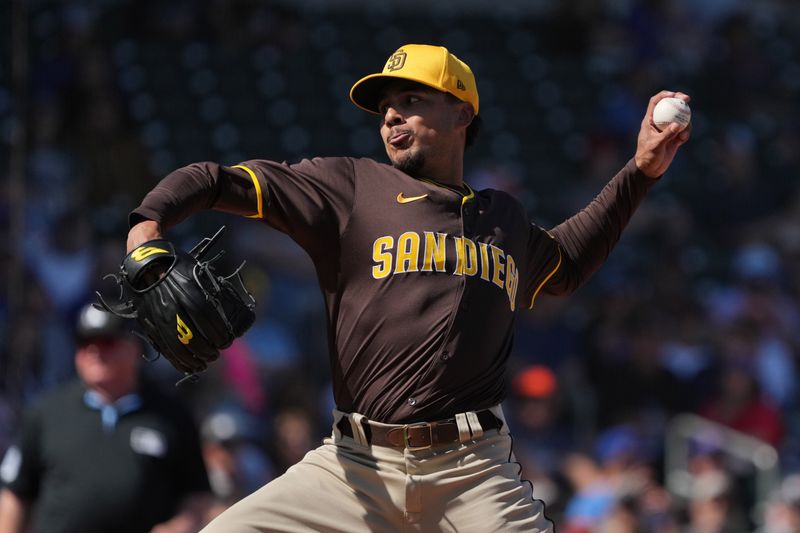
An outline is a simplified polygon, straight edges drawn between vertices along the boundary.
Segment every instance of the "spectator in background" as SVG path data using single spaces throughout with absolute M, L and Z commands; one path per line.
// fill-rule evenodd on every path
M 601 533 L 617 533 L 643 531 L 654 533 L 678 533 L 677 525 L 670 515 L 672 502 L 666 490 L 656 480 L 652 443 L 648 442 L 649 436 L 634 425 L 625 424 L 609 428 L 597 436 L 594 447 L 594 456 L 602 472 L 602 477 L 613 490 L 615 501 L 614 508 L 607 513 L 599 529 Z
M 800 311 L 796 297 L 791 296 L 782 259 L 775 248 L 762 242 L 754 242 L 739 246 L 732 258 L 733 284 L 717 288 L 708 295 L 705 302 L 708 308 L 709 318 L 721 329 L 729 329 L 734 333 L 725 337 L 726 350 L 736 349 L 740 356 L 752 360 L 754 374 L 764 394 L 774 404 L 783 409 L 791 409 L 797 399 L 797 371 L 792 349 L 798 345 L 800 325 Z
M 720 374 L 717 393 L 700 409 L 700 414 L 709 419 L 760 439 L 774 446 L 779 446 L 784 434 L 784 423 L 782 413 L 762 393 L 754 372 L 754 363 L 741 348 L 749 344 L 749 331 L 731 328 L 724 337 L 723 342 L 725 365 Z
M 205 512 L 211 501 L 207 476 L 202 457 L 197 429 L 188 411 L 140 380 L 141 343 L 127 332 L 123 320 L 87 305 L 80 311 L 77 326 L 78 347 L 75 353 L 75 365 L 79 378 L 50 393 L 26 413 L 16 446 L 9 448 L 0 467 L 0 477 L 5 485 L 0 494 L 0 532 L 12 533 L 25 531 L 30 521 L 35 531 L 60 532 L 137 532 L 179 533 L 197 531 L 205 522 Z
M 546 502 L 551 513 L 558 507 L 560 492 L 557 482 L 560 467 L 565 455 L 575 448 L 572 428 L 567 424 L 558 380 L 554 372 L 548 367 L 541 365 L 530 365 L 520 370 L 512 379 L 511 414 L 515 420 L 514 443 L 514 453 L 522 468 L 522 477 L 529 480 L 534 484 L 539 498 Z
M 274 477 L 274 467 L 264 451 L 259 445 L 262 437 L 259 427 L 259 421 L 239 408 L 221 406 L 205 418 L 201 427 L 202 448 L 212 490 L 220 504 L 217 509 L 221 512 L 225 508 L 264 485 Z
M 562 468 L 573 492 L 572 496 L 566 506 L 563 519 L 564 529 L 567 533 L 589 533 L 601 522 L 611 517 L 617 503 L 614 489 L 609 480 L 605 478 L 602 470 L 594 459 L 587 454 L 575 453 L 568 456 L 563 463 Z
M 597 327 L 594 336 L 596 347 L 587 363 L 587 374 L 593 381 L 597 391 L 599 423 L 602 428 L 637 420 L 642 424 L 652 424 L 651 420 L 663 421 L 673 414 L 687 410 L 691 405 L 691 397 L 687 384 L 683 382 L 666 366 L 663 355 L 665 334 L 663 317 L 649 309 L 634 307 L 618 317 L 608 315 Z
M 757 533 L 794 533 L 800 530 L 800 474 L 795 473 L 786 477 L 766 506 L 764 514 L 764 523 Z
M 25 262 L 37 287 L 37 319 L 31 322 L 37 351 L 33 360 L 39 362 L 38 375 L 39 380 L 38 387 L 32 383 L 34 392 L 62 383 L 75 375 L 68 356 L 74 317 L 81 306 L 92 293 L 92 285 L 97 257 L 93 244 L 94 230 L 84 212 L 78 209 L 64 213 L 53 220 L 53 225 L 29 233 L 25 238 L 24 249 Z
M 722 456 L 712 450 L 702 450 L 690 459 L 689 471 L 691 475 L 686 506 L 687 522 L 686 533 L 737 533 L 750 530 L 751 526 L 746 515 L 742 510 L 741 495 L 737 493 L 734 478 L 725 466 Z
M 305 408 L 298 406 L 288 406 L 276 413 L 273 424 L 274 438 L 270 440 L 272 456 L 275 464 L 276 474 L 281 474 L 294 464 L 301 460 L 314 446 L 317 437 L 314 431 L 315 426 L 313 418 Z

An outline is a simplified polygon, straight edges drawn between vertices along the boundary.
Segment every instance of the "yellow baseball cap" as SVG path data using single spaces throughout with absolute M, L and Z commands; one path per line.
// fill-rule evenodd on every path
M 471 104 L 477 116 L 479 109 L 479 98 L 474 76 L 469 66 L 451 53 L 445 47 L 415 44 L 408 44 L 401 47 L 390 56 L 382 72 L 366 76 L 354 84 L 350 91 L 350 99 L 357 107 L 372 113 L 379 114 L 378 103 L 383 88 L 390 79 L 404 79 L 413 81 L 453 95 L 459 99 Z

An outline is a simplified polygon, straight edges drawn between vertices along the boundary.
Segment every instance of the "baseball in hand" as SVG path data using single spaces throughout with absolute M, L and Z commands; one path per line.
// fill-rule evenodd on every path
M 691 110 L 687 103 L 680 98 L 668 97 L 658 101 L 653 111 L 653 121 L 656 127 L 659 131 L 663 131 L 672 122 L 679 124 L 682 130 L 687 127 L 691 119 Z

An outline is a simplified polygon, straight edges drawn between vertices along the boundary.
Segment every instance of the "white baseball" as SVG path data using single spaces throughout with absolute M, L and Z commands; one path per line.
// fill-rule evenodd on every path
M 682 130 L 686 128 L 690 122 L 691 118 L 691 110 L 687 103 L 680 98 L 668 97 L 661 100 L 657 103 L 653 111 L 653 121 L 658 130 L 662 131 L 671 123 L 676 123 L 680 125 Z

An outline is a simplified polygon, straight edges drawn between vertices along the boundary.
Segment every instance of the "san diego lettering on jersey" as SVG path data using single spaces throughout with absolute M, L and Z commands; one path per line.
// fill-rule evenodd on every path
M 373 244 L 372 256 L 374 263 L 372 267 L 372 277 L 377 280 L 385 278 L 391 275 L 418 272 L 437 272 L 476 277 L 495 285 L 506 292 L 511 310 L 515 310 L 515 303 L 519 280 L 519 274 L 513 257 L 501 249 L 489 243 L 477 242 L 465 237 L 452 236 L 445 233 L 424 231 L 422 235 L 413 231 L 407 231 L 396 237 L 389 235 L 378 237 Z M 455 260 L 448 261 L 448 249 L 455 252 Z

